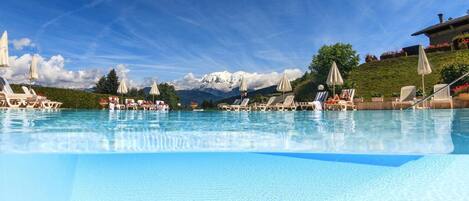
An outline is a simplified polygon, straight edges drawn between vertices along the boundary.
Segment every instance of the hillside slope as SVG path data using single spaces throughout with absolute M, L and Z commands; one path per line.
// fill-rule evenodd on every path
M 356 92 L 358 96 L 370 97 L 372 93 L 380 93 L 387 97 L 390 97 L 392 93 L 399 93 L 402 86 L 413 85 L 419 88 L 421 87 L 421 77 L 417 73 L 418 56 L 410 56 L 406 57 L 403 57 L 361 64 L 358 68 L 351 73 L 349 80 L 350 81 L 355 83 Z M 430 74 L 425 76 L 425 86 L 427 94 L 432 91 L 433 85 L 439 83 L 440 79 L 440 71 L 443 69 L 444 65 L 457 62 L 462 63 L 469 63 L 469 50 L 462 50 L 460 51 L 431 53 L 427 54 L 433 72 Z

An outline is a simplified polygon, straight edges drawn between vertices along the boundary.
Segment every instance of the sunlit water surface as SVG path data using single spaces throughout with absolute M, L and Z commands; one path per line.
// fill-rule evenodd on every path
M 57 111 L 5 110 L 0 113 L 0 152 L 7 153 L 17 152 L 36 153 L 46 153 L 57 152 L 61 153 L 146 152 L 209 152 L 213 151 L 236 152 L 301 152 L 324 153 L 350 153 L 419 154 L 442 153 L 469 153 L 466 145 L 469 129 L 469 110 L 369 111 L 341 112 L 176 112 L 162 113 L 150 111 L 82 111 L 67 110 Z

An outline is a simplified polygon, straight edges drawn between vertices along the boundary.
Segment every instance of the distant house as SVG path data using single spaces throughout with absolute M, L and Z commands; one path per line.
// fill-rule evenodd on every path
M 416 32 L 411 35 L 416 36 L 421 34 L 425 34 L 430 39 L 430 45 L 435 45 L 442 44 L 446 43 L 451 44 L 454 37 L 463 34 L 469 34 L 469 15 L 467 15 L 453 19 L 448 19 L 448 21 L 444 21 L 443 14 L 438 14 L 439 19 L 439 23 L 428 27 L 422 30 Z

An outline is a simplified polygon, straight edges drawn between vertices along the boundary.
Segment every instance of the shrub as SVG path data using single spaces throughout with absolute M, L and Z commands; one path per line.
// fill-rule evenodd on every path
M 385 53 L 381 54 L 380 59 L 381 60 L 387 59 L 400 57 L 405 56 L 407 56 L 407 53 L 402 50 L 398 51 L 393 51 L 383 52 Z
M 463 93 L 469 93 L 469 83 L 465 83 L 465 84 L 454 87 L 453 90 L 455 96 Z
M 465 33 L 467 34 L 462 34 L 457 36 L 452 39 L 453 45 L 455 49 L 468 49 L 469 43 L 469 34 Z
M 373 92 L 371 95 L 371 97 L 383 97 L 383 94 L 377 92 Z
M 368 63 L 369 62 L 378 61 L 378 58 L 374 55 L 370 54 L 367 54 L 365 58 L 365 62 Z
M 461 76 L 465 73 L 469 72 L 469 64 L 461 64 L 455 63 L 453 64 L 445 65 L 443 69 L 441 70 L 440 74 L 440 78 L 441 82 L 448 84 L 455 80 Z M 461 80 L 457 82 L 452 86 L 455 86 L 462 85 L 466 83 L 469 83 L 469 77 L 466 77 Z
M 400 93 L 394 92 L 391 94 L 391 97 L 396 98 L 396 97 L 400 97 Z

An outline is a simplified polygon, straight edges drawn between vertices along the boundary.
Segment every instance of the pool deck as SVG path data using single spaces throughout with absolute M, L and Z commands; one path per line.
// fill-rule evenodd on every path
M 357 106 L 357 110 L 391 110 L 393 109 L 392 105 L 392 101 L 383 101 L 381 102 L 356 102 L 355 105 Z M 469 101 L 464 101 L 457 98 L 453 98 L 453 106 L 455 109 L 458 108 L 469 108 Z M 450 105 L 447 103 L 435 103 L 432 107 L 432 109 L 450 109 Z M 428 105 L 430 105 L 430 101 L 428 101 Z

